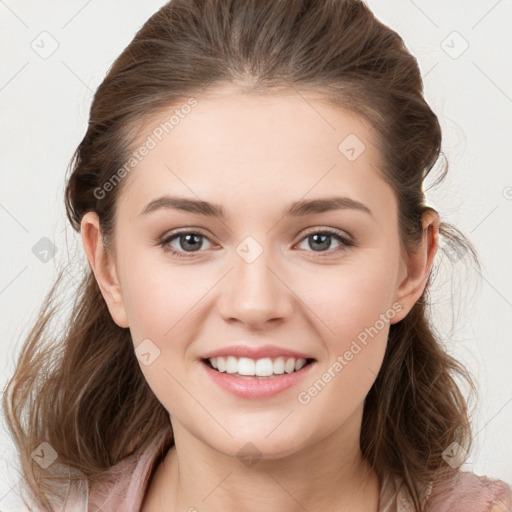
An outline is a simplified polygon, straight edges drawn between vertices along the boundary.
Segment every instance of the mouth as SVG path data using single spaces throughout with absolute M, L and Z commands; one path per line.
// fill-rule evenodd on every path
M 255 359 L 247 358 L 243 357 L 239 358 L 233 356 L 205 358 L 201 359 L 202 363 L 211 369 L 219 373 L 225 373 L 237 378 L 246 379 L 272 379 L 299 372 L 304 368 L 316 361 L 314 358 L 303 358 L 283 357 Z

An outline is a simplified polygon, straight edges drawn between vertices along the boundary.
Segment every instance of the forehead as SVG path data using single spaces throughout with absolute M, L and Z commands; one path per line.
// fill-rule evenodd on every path
M 181 108 L 186 102 L 175 104 L 152 114 L 141 126 L 134 149 L 140 148 L 150 140 L 152 147 L 129 175 L 121 200 L 142 207 L 158 193 L 170 192 L 207 199 L 203 196 L 215 197 L 217 203 L 238 197 L 247 208 L 253 199 L 260 207 L 263 200 L 298 200 L 306 194 L 332 193 L 334 189 L 350 194 L 364 196 L 369 188 L 387 187 L 380 177 L 380 156 L 375 143 L 375 133 L 365 119 L 350 111 L 332 106 L 319 94 L 290 91 L 270 94 L 241 93 L 228 89 L 220 89 L 203 96 L 194 96 L 195 107 Z
M 365 119 L 352 111 L 329 104 L 324 96 L 314 93 L 287 91 L 259 94 L 252 92 L 239 92 L 226 88 L 210 92 L 204 96 L 194 98 L 195 106 L 191 108 L 183 102 L 162 110 L 148 118 L 142 125 L 139 140 L 161 128 L 166 132 L 160 135 L 169 142 L 173 139 L 186 149 L 202 147 L 210 153 L 215 151 L 248 158 L 262 159 L 271 152 L 271 156 L 284 156 L 286 150 L 294 150 L 288 156 L 319 152 L 329 154 L 329 148 L 337 153 L 339 143 L 348 135 L 352 134 L 368 145 L 373 145 L 372 128 Z M 169 127 L 170 119 L 173 126 Z

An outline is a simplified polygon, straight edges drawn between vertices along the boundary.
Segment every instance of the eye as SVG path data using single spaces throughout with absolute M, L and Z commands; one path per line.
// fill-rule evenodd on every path
M 195 231 L 180 231 L 163 237 L 158 243 L 165 251 L 182 258 L 192 257 L 194 252 L 201 252 L 201 248 L 205 239 L 211 244 L 211 240 L 202 233 Z M 336 231 L 329 229 L 318 230 L 309 232 L 306 236 L 301 239 L 301 243 L 307 240 L 309 248 L 314 250 L 312 252 L 322 253 L 343 251 L 346 247 L 354 246 L 354 242 L 346 236 Z M 331 251 L 331 243 L 333 238 L 338 242 L 339 246 Z M 174 241 L 176 245 L 171 245 Z
M 191 253 L 198 252 L 201 248 L 203 239 L 211 243 L 209 239 L 206 236 L 199 232 L 191 231 L 181 231 L 167 236 L 160 240 L 159 245 L 162 246 L 165 252 L 169 252 L 179 257 L 188 257 L 187 253 Z M 175 241 L 181 250 L 178 250 L 170 244 Z
M 347 247 L 353 246 L 354 242 L 344 235 L 336 231 L 328 229 L 311 231 L 300 242 L 307 241 L 308 247 L 314 250 L 312 252 L 336 252 L 344 250 Z M 340 243 L 338 247 L 331 251 L 331 243 L 333 238 Z

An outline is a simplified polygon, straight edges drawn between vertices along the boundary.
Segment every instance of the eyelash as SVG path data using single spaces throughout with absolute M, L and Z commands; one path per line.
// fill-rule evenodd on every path
M 189 258 L 194 256 L 194 252 L 186 253 L 188 252 L 179 251 L 167 247 L 170 242 L 182 235 L 186 234 L 197 235 L 207 240 L 212 243 L 210 239 L 205 235 L 197 231 L 181 230 L 183 231 L 176 232 L 164 237 L 159 240 L 158 245 L 162 247 L 164 251 L 180 258 Z M 301 239 L 300 242 L 315 234 L 327 235 L 333 237 L 343 245 L 335 249 L 331 250 L 317 252 L 317 254 L 337 252 L 344 250 L 347 248 L 355 245 L 355 242 L 342 235 L 338 232 L 330 229 L 324 229 L 322 230 L 317 230 L 306 233 Z M 199 253 L 203 251 L 195 251 Z M 309 252 L 316 252 L 314 251 L 306 251 Z

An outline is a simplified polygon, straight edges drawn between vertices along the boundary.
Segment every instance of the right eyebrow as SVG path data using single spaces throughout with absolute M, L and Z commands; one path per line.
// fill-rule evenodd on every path
M 206 216 L 224 218 L 225 215 L 221 206 L 205 201 L 198 200 L 179 197 L 163 196 L 152 201 L 143 209 L 139 215 L 144 215 L 159 209 L 176 209 Z

